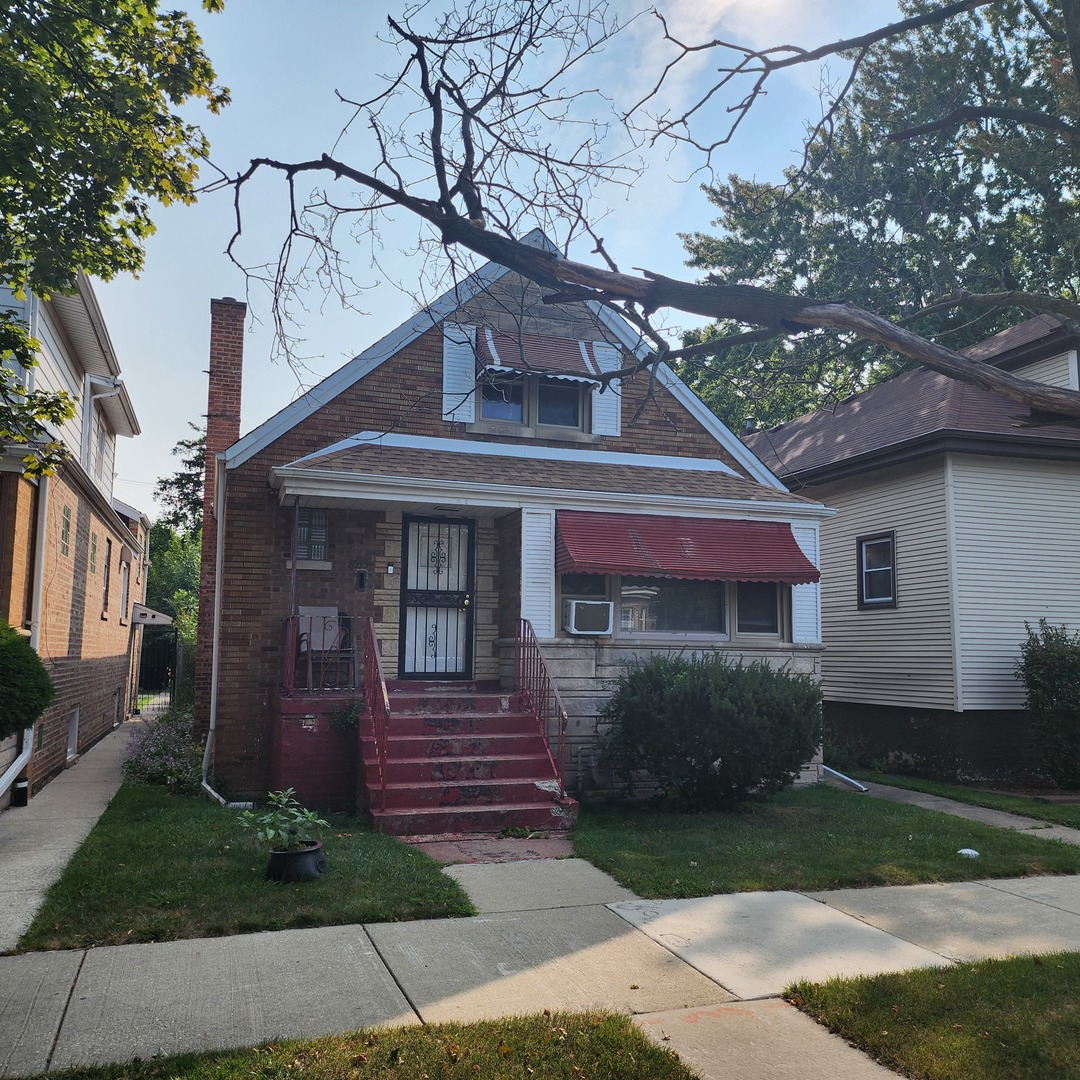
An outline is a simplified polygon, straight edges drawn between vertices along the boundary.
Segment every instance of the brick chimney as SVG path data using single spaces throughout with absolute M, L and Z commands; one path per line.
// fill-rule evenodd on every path
M 240 435 L 243 352 L 246 304 L 231 297 L 211 300 L 208 404 L 206 418 L 206 440 L 198 642 L 196 666 L 196 721 L 203 726 L 208 722 L 213 635 L 217 525 L 214 502 L 214 487 L 217 455 L 238 440 Z

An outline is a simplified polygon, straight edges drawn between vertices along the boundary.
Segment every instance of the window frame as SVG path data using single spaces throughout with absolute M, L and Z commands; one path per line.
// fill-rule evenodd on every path
M 735 581 L 732 592 L 734 602 L 732 616 L 733 636 L 737 639 L 750 639 L 783 641 L 785 632 L 785 608 L 783 600 L 784 594 L 781 590 L 782 582 L 767 582 Z M 772 630 L 742 630 L 740 624 L 740 591 L 743 586 L 770 585 L 773 591 L 773 611 L 776 629 Z
M 111 577 L 112 539 L 106 536 L 105 541 L 105 548 L 103 564 L 102 611 L 103 616 L 109 611 L 109 597 Z
M 537 372 L 498 372 L 484 374 L 477 382 L 477 418 L 468 430 L 523 437 L 597 441 L 600 437 L 593 435 L 591 410 L 593 383 L 585 380 L 560 379 Z M 546 385 L 555 386 L 563 385 L 574 389 L 578 397 L 578 423 L 574 426 L 539 422 L 541 388 Z M 496 387 L 501 384 L 521 386 L 522 420 L 517 420 L 484 415 L 484 393 L 486 387 Z
M 895 530 L 886 530 L 856 536 L 857 602 L 858 610 L 891 610 L 898 607 L 897 556 L 896 535 Z M 889 573 L 889 596 L 880 598 L 866 598 L 866 577 L 867 573 L 887 569 Z M 889 543 L 890 558 L 888 567 L 868 568 L 866 562 L 866 549 L 870 544 Z

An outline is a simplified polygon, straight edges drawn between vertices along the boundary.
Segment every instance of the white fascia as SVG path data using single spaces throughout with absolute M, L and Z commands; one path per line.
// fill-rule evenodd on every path
M 647 513 L 668 516 L 784 521 L 819 520 L 836 512 L 820 503 L 773 502 L 766 500 L 725 499 L 671 495 L 542 488 L 523 488 L 515 484 L 464 483 L 460 481 L 373 474 L 344 475 L 336 471 L 307 468 L 299 471 L 285 466 L 271 469 L 271 487 L 277 490 L 281 504 L 292 498 L 351 499 L 389 504 L 426 502 L 454 504 L 461 507 L 512 509 L 530 508 L 573 509 L 598 512 Z
M 744 479 L 741 475 L 725 463 L 716 459 L 710 459 L 600 451 L 585 448 L 536 446 L 519 443 L 478 442 L 438 437 L 364 431 L 290 463 L 296 465 L 317 460 L 332 454 L 363 446 L 377 446 L 444 453 L 517 458 L 528 461 L 542 460 L 605 465 L 625 465 L 644 468 L 664 468 L 695 472 L 718 473 Z

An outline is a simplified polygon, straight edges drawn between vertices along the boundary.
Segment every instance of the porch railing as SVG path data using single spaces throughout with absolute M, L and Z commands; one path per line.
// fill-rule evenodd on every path
M 359 672 L 353 630 L 353 621 L 347 613 L 333 615 L 292 615 L 285 618 L 283 627 L 284 645 L 284 666 L 282 685 L 287 692 L 355 691 L 359 685 Z
M 390 716 L 389 700 L 373 618 L 369 617 L 365 619 L 364 644 L 363 692 L 371 724 L 377 754 L 379 773 L 380 808 L 385 807 L 386 763 L 387 739 Z
M 558 780 L 560 798 L 565 796 L 564 775 L 565 735 L 568 721 L 566 712 L 557 688 L 551 678 L 530 621 L 522 618 L 519 622 L 515 656 L 515 689 L 523 695 L 537 718 Z M 550 734 L 553 728 L 556 732 L 554 753 Z

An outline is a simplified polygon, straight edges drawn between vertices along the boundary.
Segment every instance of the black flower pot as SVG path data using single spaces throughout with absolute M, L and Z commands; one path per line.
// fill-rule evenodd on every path
M 305 846 L 298 850 L 271 850 L 266 873 L 267 878 L 274 881 L 297 882 L 313 880 L 323 875 L 328 867 L 326 855 L 321 841 L 304 841 Z

